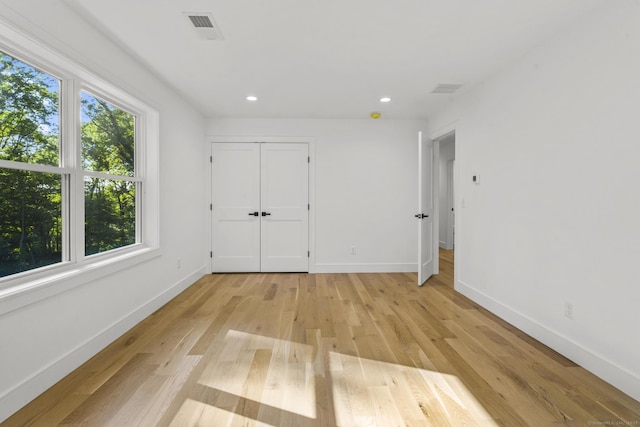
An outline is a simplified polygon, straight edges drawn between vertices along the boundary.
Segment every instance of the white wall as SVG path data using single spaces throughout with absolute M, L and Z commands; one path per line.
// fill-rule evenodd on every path
M 312 154 L 315 171 L 315 200 L 310 201 L 315 208 L 315 247 L 312 247 L 311 270 L 317 272 L 417 271 L 417 224 L 414 217 L 417 207 L 417 135 L 427 124 L 419 121 L 383 120 L 269 119 L 209 119 L 207 133 L 212 136 L 301 137 L 314 138 L 316 154 Z M 357 246 L 357 255 L 351 255 L 351 246 Z
M 456 121 L 456 161 L 459 179 L 456 212 L 456 288 L 632 396 L 640 400 L 640 347 L 638 343 L 640 282 L 640 208 L 638 163 L 640 158 L 640 78 L 640 3 L 622 0 L 608 4 L 557 36 L 543 44 L 471 92 L 460 96 L 453 107 L 433 119 L 431 133 Z M 564 301 L 573 303 L 574 320 L 564 317 Z M 481 175 L 481 185 L 470 183 L 474 171 Z
M 160 233 L 161 255 L 142 264 L 127 268 L 66 292 L 0 316 L 0 422 L 167 301 L 204 273 L 206 242 L 203 237 L 206 170 L 202 154 L 204 121 L 196 111 L 89 25 L 80 19 L 60 1 L 0 0 L 0 17 L 80 63 L 90 70 L 152 105 L 160 111 Z M 177 257 L 182 260 L 182 269 L 177 268 Z
M 453 184 L 448 182 L 448 166 L 449 162 L 455 159 L 455 136 L 452 135 L 440 141 L 439 168 L 439 187 L 438 191 L 439 203 L 439 241 L 440 246 L 446 249 L 453 249 L 453 242 L 448 240 L 448 218 L 450 210 L 448 205 L 449 195 L 449 186 Z

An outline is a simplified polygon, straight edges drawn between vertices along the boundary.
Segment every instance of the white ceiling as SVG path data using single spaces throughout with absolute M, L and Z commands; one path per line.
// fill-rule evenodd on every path
M 208 117 L 366 118 L 373 111 L 381 111 L 384 118 L 424 118 L 450 100 L 452 95 L 430 93 L 438 83 L 461 83 L 465 91 L 539 43 L 556 33 L 604 0 L 68 0 L 72 7 L 171 84 Z M 222 41 L 200 40 L 181 12 L 211 12 L 225 37 Z M 382 95 L 393 98 L 387 105 L 377 102 Z M 251 94 L 260 98 L 256 103 L 246 102 L 245 97 Z

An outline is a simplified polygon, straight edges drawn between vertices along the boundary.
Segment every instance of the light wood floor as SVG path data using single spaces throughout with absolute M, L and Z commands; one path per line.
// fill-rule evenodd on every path
M 453 252 L 442 251 L 440 274 L 418 289 L 415 274 L 209 274 L 2 424 L 6 426 L 38 425 L 133 426 L 243 426 L 247 425 L 300 426 L 463 426 L 527 426 L 640 425 L 640 404 L 452 290 Z

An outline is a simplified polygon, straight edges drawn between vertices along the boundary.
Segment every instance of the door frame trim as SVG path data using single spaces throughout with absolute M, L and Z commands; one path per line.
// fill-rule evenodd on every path
M 315 137 L 285 137 L 263 136 L 228 136 L 208 135 L 205 154 L 204 159 L 208 173 L 208 178 L 205 187 L 205 197 L 202 199 L 206 201 L 205 208 L 207 211 L 207 220 L 205 226 L 205 231 L 209 237 L 207 240 L 207 250 L 205 254 L 205 265 L 208 265 L 208 272 L 210 275 L 213 271 L 213 264 L 210 255 L 212 248 L 212 213 L 209 207 L 212 202 L 212 165 L 209 160 L 212 154 L 213 144 L 218 143 L 304 143 L 308 144 L 308 152 L 311 160 L 309 164 L 309 202 L 310 206 L 309 213 L 309 249 L 310 253 L 309 260 L 309 274 L 316 273 L 316 196 L 315 189 L 316 185 L 315 176 Z

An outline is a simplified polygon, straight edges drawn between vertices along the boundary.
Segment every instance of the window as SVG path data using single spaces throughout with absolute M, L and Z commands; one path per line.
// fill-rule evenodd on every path
M 81 271 L 83 267 L 103 266 L 110 260 L 117 262 L 128 256 L 134 256 L 145 250 L 157 248 L 158 238 L 157 198 L 157 112 L 125 92 L 110 85 L 83 69 L 39 45 L 24 42 L 37 52 L 37 60 L 29 60 L 31 52 L 23 46 L 9 48 L 6 33 L 13 30 L 0 28 L 0 289 L 37 278 L 50 277 L 54 269 L 57 277 L 63 277 L 65 273 Z
M 82 165 L 84 173 L 85 239 L 85 256 L 136 243 L 136 187 L 141 185 L 141 179 L 135 175 L 135 116 L 101 99 L 83 91 L 81 95 L 81 127 Z
M 4 161 L 0 173 L 0 277 L 56 263 L 62 262 L 62 200 L 63 172 L 56 170 L 60 163 L 59 112 L 59 99 L 60 81 L 52 76 L 0 52 L 0 160 Z

